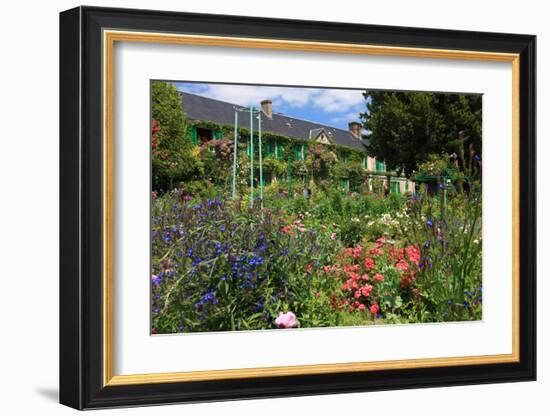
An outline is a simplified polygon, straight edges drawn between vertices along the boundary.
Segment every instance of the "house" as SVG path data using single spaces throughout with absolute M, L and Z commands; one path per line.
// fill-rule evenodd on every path
M 349 130 L 342 129 L 273 112 L 272 100 L 266 99 L 261 102 L 262 122 L 262 132 L 265 138 L 265 148 L 266 156 L 281 160 L 285 146 L 292 146 L 293 160 L 304 160 L 307 155 L 307 146 L 313 142 L 325 144 L 338 149 L 338 155 L 340 159 L 345 161 L 347 154 L 352 152 L 360 154 L 363 169 L 369 172 L 372 184 L 374 180 L 385 183 L 389 175 L 383 162 L 367 155 L 366 150 L 366 143 L 361 134 L 361 124 L 355 121 L 349 122 Z M 197 144 L 215 139 L 221 139 L 224 132 L 232 131 L 234 127 L 235 110 L 247 110 L 239 105 L 185 92 L 180 92 L 183 110 L 192 125 L 191 136 L 192 141 Z M 414 190 L 414 182 L 393 174 L 390 183 L 390 192 L 402 193 Z M 238 119 L 238 129 L 249 129 L 250 123 L 249 113 L 241 112 Z M 257 130 L 257 120 L 253 119 L 254 129 Z M 344 181 L 343 186 L 349 189 L 349 184 Z

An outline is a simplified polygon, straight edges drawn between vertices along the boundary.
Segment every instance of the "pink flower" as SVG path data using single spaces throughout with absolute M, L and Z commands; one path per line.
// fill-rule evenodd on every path
M 382 255 L 382 251 L 381 249 L 377 247 L 378 248 L 373 248 L 369 250 L 369 252 L 371 255 L 375 255 L 379 256 Z
M 415 246 L 409 246 L 405 248 L 405 249 L 410 261 L 417 265 L 419 264 L 420 256 L 420 250 Z
M 333 233 L 330 235 L 330 239 L 334 241 L 336 238 L 336 233 Z
M 276 318 L 275 323 L 276 324 L 278 328 L 294 328 L 298 326 L 298 322 L 294 313 L 293 312 L 289 312 L 285 313 L 280 312 L 278 317 Z
M 374 280 L 377 282 L 381 282 L 384 281 L 384 276 L 382 274 L 378 273 L 377 272 L 374 276 Z
M 367 271 L 373 268 L 375 264 L 373 259 L 369 257 L 367 257 L 364 262 L 364 265 L 367 270 Z
M 372 294 L 373 286 L 366 284 L 361 289 L 361 293 L 366 297 L 370 296 L 371 292 Z
M 362 280 L 367 281 L 369 280 L 369 278 L 368 274 L 363 274 L 361 277 Z
M 358 307 L 359 310 L 364 311 L 366 308 L 364 304 L 360 304 Z
M 371 313 L 371 314 L 376 315 L 379 311 L 379 306 L 375 303 L 376 304 L 372 304 L 369 309 Z
M 408 271 L 409 267 L 408 263 L 405 260 L 401 259 L 396 265 L 395 267 L 400 270 L 404 271 Z

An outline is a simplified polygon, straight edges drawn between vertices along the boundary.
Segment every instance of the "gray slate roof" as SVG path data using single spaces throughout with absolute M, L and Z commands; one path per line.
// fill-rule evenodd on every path
M 264 114 L 262 118 L 262 131 L 269 132 L 295 138 L 301 140 L 306 141 L 311 137 L 315 137 L 320 133 L 321 129 L 325 130 L 334 144 L 340 145 L 359 150 L 365 150 L 365 142 L 351 134 L 349 131 L 313 122 L 287 116 L 281 114 L 273 113 L 271 120 Z M 218 124 L 231 126 L 234 125 L 234 114 L 235 108 L 244 109 L 242 106 L 197 95 L 185 92 L 180 92 L 182 99 L 182 107 L 188 118 L 193 120 L 202 121 L 210 121 Z M 249 113 L 239 112 L 238 126 L 244 128 L 249 128 L 250 118 Z M 254 128 L 256 131 L 258 121 L 254 117 Z

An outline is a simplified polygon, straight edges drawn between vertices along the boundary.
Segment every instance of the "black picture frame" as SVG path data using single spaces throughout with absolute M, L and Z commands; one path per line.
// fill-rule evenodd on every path
M 535 117 L 536 95 L 535 72 L 536 37 L 531 35 L 474 32 L 247 17 L 91 7 L 79 7 L 60 13 L 60 403 L 78 409 L 82 409 L 255 398 L 357 392 L 398 389 L 536 380 L 536 176 Z M 105 27 L 146 32 L 190 33 L 225 36 L 440 49 L 512 53 L 520 54 L 520 140 L 519 161 L 521 197 L 519 203 L 520 245 L 520 360 L 510 363 L 304 375 L 114 386 L 104 386 L 103 379 L 103 256 L 103 185 L 101 172 L 103 168 L 102 114 L 103 108 L 102 83 L 102 31 Z

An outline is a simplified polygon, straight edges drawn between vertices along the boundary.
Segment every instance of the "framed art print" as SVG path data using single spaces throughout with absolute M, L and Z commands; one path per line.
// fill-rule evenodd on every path
M 60 13 L 61 276 L 60 403 L 79 409 L 516 381 L 535 380 L 535 36 L 486 33 L 151 11 L 81 7 Z

